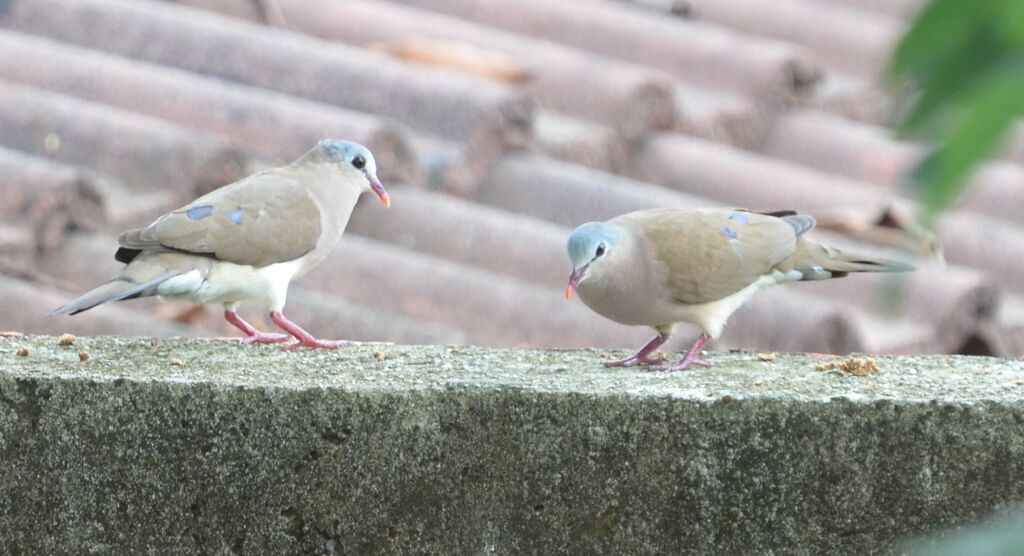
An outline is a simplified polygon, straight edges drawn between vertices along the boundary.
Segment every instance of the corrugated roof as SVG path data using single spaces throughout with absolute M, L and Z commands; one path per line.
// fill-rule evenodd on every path
M 395 203 L 392 210 L 358 206 L 345 238 L 326 263 L 292 286 L 289 315 L 321 335 L 366 340 L 504 345 L 634 347 L 650 333 L 609 322 L 560 296 L 568 270 L 563 243 L 573 225 L 647 207 L 737 205 L 766 210 L 789 208 L 808 211 L 821 221 L 820 238 L 851 248 L 890 252 L 908 247 L 933 259 L 904 280 L 865 276 L 765 290 L 736 315 L 718 347 L 782 350 L 1024 354 L 1024 238 L 1024 131 L 1018 131 L 1000 160 L 985 164 L 973 177 L 972 189 L 932 236 L 906 223 L 915 206 L 902 178 L 924 150 L 898 140 L 884 126 L 893 104 L 880 81 L 889 52 L 922 1 L 785 0 L 766 4 L 749 0 L 586 0 L 550 1 L 408 0 L 325 3 L 315 0 L 9 0 L 0 11 L 0 210 L 0 328 L 37 332 L 216 335 L 233 333 L 216 307 L 197 310 L 147 300 L 94 310 L 74 318 L 42 318 L 46 311 L 116 272 L 115 235 L 195 196 L 261 168 L 290 160 L 323 136 L 350 138 L 371 146 Z M 242 307 L 256 325 L 267 326 L 267 317 Z M 674 345 L 685 344 L 692 331 L 683 327 Z

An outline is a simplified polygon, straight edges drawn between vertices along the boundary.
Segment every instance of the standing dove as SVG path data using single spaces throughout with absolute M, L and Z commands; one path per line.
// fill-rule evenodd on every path
M 224 304 L 226 320 L 247 334 L 242 343 L 274 343 L 297 339 L 288 349 L 303 347 L 334 349 L 345 343 L 318 339 L 285 317 L 283 311 L 289 282 L 323 261 L 338 242 L 360 194 L 371 189 L 387 207 L 391 200 L 376 176 L 375 160 L 367 148 L 354 142 L 326 139 L 287 166 L 259 173 L 217 189 L 185 206 L 164 215 L 145 228 L 121 233 L 115 259 L 127 264 L 115 278 L 50 313 L 73 315 L 105 303 L 155 295 L 172 300 Z M 235 309 L 243 301 L 256 301 L 269 309 L 272 321 L 289 334 L 262 333 L 239 316 Z
M 729 316 L 760 289 L 780 283 L 843 277 L 851 272 L 900 272 L 914 269 L 904 263 L 845 253 L 802 237 L 815 226 L 814 218 L 789 211 L 762 214 L 742 209 L 651 209 L 626 214 L 603 223 L 591 222 L 575 228 L 568 241 L 568 252 L 573 268 L 566 291 L 567 300 L 576 290 L 584 303 L 600 315 L 622 324 L 654 327 L 657 335 L 630 357 L 606 363 L 606 366 L 646 365 L 667 370 L 684 369 L 691 365 L 708 366 L 712 363 L 698 358 L 706 342 L 719 337 Z M 668 340 L 674 324 L 687 321 L 700 327 L 703 332 L 678 363 L 667 365 L 650 354 Z

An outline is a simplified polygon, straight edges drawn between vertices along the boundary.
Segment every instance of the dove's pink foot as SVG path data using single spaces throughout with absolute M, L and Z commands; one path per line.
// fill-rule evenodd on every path
M 265 333 L 258 330 L 249 323 L 243 319 L 234 311 L 230 310 L 226 310 L 223 315 L 227 321 L 247 334 L 247 336 L 241 340 L 241 344 L 262 343 L 280 343 L 288 340 L 290 336 L 285 334 L 269 333 Z
M 692 365 L 704 367 L 710 367 L 714 363 L 699 358 L 700 353 L 704 346 L 710 341 L 711 337 L 706 333 L 702 333 L 678 363 L 670 365 L 661 365 L 652 368 L 655 370 L 672 371 L 686 369 Z
M 307 332 L 302 328 L 285 317 L 283 313 L 279 311 L 272 311 L 270 314 L 272 320 L 281 328 L 296 338 L 298 341 L 282 348 L 289 351 L 304 347 L 323 349 L 335 349 L 348 345 L 345 341 L 322 340 L 316 338 Z
M 659 359 L 649 357 L 650 353 L 654 351 L 668 340 L 668 334 L 659 334 L 642 347 L 633 355 L 624 359 L 611 361 L 604 363 L 604 367 L 629 367 L 643 364 L 648 366 L 659 365 L 664 362 Z

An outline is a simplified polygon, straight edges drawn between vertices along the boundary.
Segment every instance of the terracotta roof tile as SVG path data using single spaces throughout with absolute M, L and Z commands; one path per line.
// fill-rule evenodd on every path
M 589 220 L 604 220 L 627 212 L 660 206 L 697 207 L 714 205 L 714 202 L 582 166 L 533 155 L 516 154 L 506 156 L 498 162 L 472 198 L 482 203 L 531 216 L 572 228 Z
M 545 287 L 383 243 L 350 235 L 344 239 L 331 256 L 299 281 L 298 285 L 313 288 L 420 320 L 439 323 L 466 331 L 469 340 L 487 345 L 508 346 L 526 345 L 627 347 L 644 340 L 647 333 L 595 318 L 580 303 L 566 303 L 560 288 Z
M 583 9 L 573 2 L 550 2 L 543 0 L 520 0 L 513 5 L 495 1 L 463 0 L 401 0 L 402 3 L 449 14 L 509 31 L 547 39 L 615 58 L 664 70 L 681 79 L 711 88 L 747 94 L 786 96 L 803 94 L 819 79 L 819 70 L 809 54 L 801 49 L 782 42 L 758 39 L 734 33 L 712 25 L 680 19 L 665 18 L 641 9 L 608 2 L 591 2 Z
M 986 272 L 1004 288 L 1014 291 L 1019 295 L 1024 295 L 1024 281 L 1017 279 L 1021 272 L 1021 261 L 1024 261 L 1024 226 L 993 218 L 964 213 L 953 213 L 942 218 L 938 224 L 939 237 L 944 249 L 947 260 L 952 263 L 975 268 Z
M 812 302 L 812 298 L 779 287 L 763 291 L 738 311 L 730 321 L 715 349 L 734 347 L 754 350 L 787 351 L 806 351 L 830 353 L 844 353 L 866 350 L 863 340 L 857 333 L 855 325 L 848 314 L 840 305 L 823 300 Z M 800 314 L 800 318 L 792 317 Z
M 545 108 L 613 125 L 628 140 L 633 140 L 652 130 L 669 128 L 672 122 L 672 83 L 668 75 L 650 68 L 613 61 L 554 43 L 499 31 L 493 28 L 438 13 L 390 3 L 356 0 L 333 4 L 310 0 L 276 0 L 286 26 L 322 38 L 336 40 L 359 46 L 372 46 L 396 56 L 414 59 L 413 53 L 431 48 L 436 50 L 461 48 L 469 56 L 480 58 L 498 54 L 522 69 L 521 87 Z M 254 5 L 227 0 L 188 0 L 183 3 L 250 20 L 262 21 L 263 17 Z M 414 58 L 424 61 L 428 53 L 422 53 Z
M 730 321 L 715 349 L 736 347 L 744 349 L 774 351 L 806 351 L 824 353 L 912 353 L 937 349 L 933 332 L 927 321 L 916 321 L 899 317 L 883 317 L 843 300 L 817 295 L 804 289 L 805 284 L 796 284 L 786 287 L 765 289 L 740 309 Z M 685 325 L 680 329 L 689 331 L 693 328 Z
M 124 265 L 114 260 L 114 254 L 117 248 L 116 233 L 108 232 L 99 233 L 72 233 L 67 235 L 57 249 L 40 256 L 37 262 L 37 270 L 51 278 L 51 283 L 61 289 L 79 288 L 81 293 L 115 275 Z
M 40 250 L 53 249 L 61 240 L 68 227 L 73 226 L 84 229 L 96 229 L 105 224 L 106 219 L 102 201 L 95 182 L 84 171 L 12 150 L 0 147 L 0 200 L 0 221 L 20 224 L 31 230 L 33 241 Z
M 825 5 L 840 5 L 874 12 L 904 19 L 909 19 L 918 13 L 928 0 L 814 0 Z
M 892 132 L 883 128 L 861 124 L 831 115 L 810 111 L 793 111 L 779 118 L 764 142 L 763 153 L 824 171 L 842 175 L 863 181 L 867 185 L 879 185 L 894 194 L 908 196 L 912 193 L 906 190 L 906 177 L 925 152 L 921 146 L 895 140 Z M 971 176 L 969 188 L 960 206 L 967 209 L 1010 219 L 1018 219 L 1024 215 L 1024 167 L 1008 162 L 995 161 L 984 164 Z
M 28 227 L 9 224 L 4 222 L 0 222 L 0 272 L 23 272 L 31 268 L 36 250 L 36 243 L 35 234 Z
M 164 213 L 182 206 L 186 201 L 174 192 L 166 191 L 148 191 L 140 192 L 127 187 L 116 181 L 107 181 L 107 186 L 103 188 L 101 195 L 108 208 L 108 228 L 121 231 L 146 226 Z
M 765 134 L 770 124 L 782 109 L 782 103 L 774 101 L 761 101 L 748 96 L 720 92 L 687 85 L 681 84 L 676 89 L 676 129 L 686 134 L 720 143 L 748 146 L 753 144 Z
M 831 7 L 852 9 L 906 20 L 911 18 L 926 4 L 928 0 L 810 0 L 795 5 L 806 10 L 808 4 L 814 4 L 821 7 L 808 10 L 816 14 L 821 10 Z M 676 17 L 700 17 L 700 3 L 689 0 L 615 0 L 622 2 L 638 5 Z M 797 16 L 803 16 L 805 12 L 801 11 L 790 11 Z
M 318 337 L 359 341 L 390 342 L 405 344 L 465 344 L 469 336 L 466 332 L 440 323 L 408 317 L 396 312 L 381 309 L 372 299 L 369 303 L 355 303 L 342 297 L 303 287 L 294 287 L 290 289 L 286 314 L 289 318 Z M 275 330 L 274 326 L 265 323 L 262 329 Z
M 981 324 L 992 319 L 998 305 L 999 291 L 992 281 L 980 273 L 963 267 L 928 265 L 909 275 L 861 275 L 835 280 L 795 285 L 793 289 L 852 304 L 880 319 L 899 315 L 924 327 L 931 327 L 930 351 L 952 352 L 964 344 L 971 335 L 975 334 Z
M 492 163 L 489 157 L 498 155 L 492 153 L 483 159 L 469 156 L 465 145 L 452 141 L 448 141 L 417 134 L 414 139 L 414 145 L 419 158 L 419 162 L 425 173 L 425 186 L 432 190 L 444 190 L 457 195 L 464 195 L 475 188 Z
M 519 214 L 490 208 L 446 195 L 407 188 L 393 190 L 393 206 L 385 213 L 377 204 L 362 203 L 356 207 L 349 224 L 349 230 L 364 236 L 415 252 L 442 258 L 557 289 L 564 288 L 569 270 L 564 251 L 568 229 Z
M 998 312 L 992 324 L 979 330 L 977 342 L 991 345 L 995 353 L 1006 356 L 1019 356 L 1024 353 L 1024 297 L 1013 294 L 1004 296 Z
M 814 237 L 841 248 L 901 256 L 848 238 L 869 237 L 893 246 L 935 254 L 935 237 L 909 223 L 914 206 L 901 189 L 902 174 L 920 155 L 919 147 L 895 141 L 881 126 L 892 116 L 892 98 L 873 80 L 904 21 L 924 0 L 786 0 L 769 8 L 744 0 L 641 0 L 660 9 L 601 1 L 563 3 L 528 0 L 510 4 L 464 0 L 355 1 L 334 6 L 311 0 L 275 0 L 278 11 L 261 14 L 255 1 L 180 0 L 234 16 L 164 3 L 99 0 L 13 0 L 0 19 L 0 144 L 9 148 L 7 199 L 35 203 L 25 181 L 63 183 L 57 176 L 87 176 L 107 206 L 107 226 L 98 234 L 60 233 L 103 218 L 69 216 L 40 200 L 45 216 L 29 221 L 9 202 L 0 208 L 0 252 L 8 254 L 3 282 L 56 306 L 117 271 L 111 256 L 116 231 L 146 222 L 196 192 L 299 153 L 322 134 L 337 134 L 371 144 L 396 203 L 391 211 L 362 202 L 337 252 L 293 288 L 287 313 L 320 336 L 409 342 L 470 342 L 499 345 L 637 347 L 650 332 L 611 323 L 561 296 L 567 265 L 563 247 L 568 230 L 582 222 L 655 206 L 697 207 L 721 204 L 811 211 L 820 221 Z M 1023 353 L 1024 295 L 1019 284 L 1024 228 L 1017 224 L 1024 188 L 1021 150 L 1012 139 L 1001 161 L 983 166 L 962 209 L 943 218 L 938 232 L 949 266 L 926 265 L 897 284 L 904 297 L 893 313 L 884 301 L 893 287 L 886 277 L 866 276 L 768 289 L 743 308 L 715 346 L 768 350 Z M 142 322 L 169 330 L 236 335 L 215 307 L 196 310 L 145 300 L 45 322 L 0 294 L 0 306 L 32 332 L 56 325 L 133 334 Z M 685 348 L 697 331 L 682 325 L 670 348 Z M 272 328 L 261 310 L 243 305 L 243 314 L 261 327 Z M 235 169 L 211 181 L 210 161 L 228 161 Z M 52 177 L 9 181 L 28 167 Z M 55 248 L 32 257 L 36 236 Z M 233 149 L 253 157 L 243 163 Z
M 879 211 L 889 203 L 892 196 L 869 186 L 853 180 L 812 170 L 807 167 L 678 134 L 662 134 L 650 140 L 632 161 L 632 173 L 635 177 L 687 193 L 703 196 L 739 206 L 768 210 L 790 209 L 808 211 L 836 206 Z
M 423 179 L 408 134 L 399 124 L 377 117 L 291 96 L 207 77 L 176 69 L 76 47 L 22 33 L 0 31 L 0 78 L 46 89 L 170 121 L 182 126 L 220 135 L 228 139 L 232 146 L 254 155 L 278 161 L 291 161 L 323 137 L 341 137 L 361 142 L 372 148 L 382 172 L 381 179 L 417 182 Z
M 119 178 L 136 191 L 170 191 L 181 199 L 186 199 L 242 177 L 240 158 L 225 142 L 208 134 L 184 129 L 170 123 L 103 105 L 45 91 L 0 81 L 0 141 L 3 145 L 64 163 L 88 166 Z
M 891 123 L 898 109 L 897 104 L 886 88 L 878 83 L 854 77 L 842 75 L 832 75 L 816 88 L 807 104 L 820 109 L 855 121 L 877 125 L 887 125 Z
M 436 71 L 372 55 L 365 51 L 280 30 L 274 30 L 196 10 L 154 2 L 117 2 L 106 0 L 41 0 L 14 3 L 0 19 L 1 25 L 107 51 L 293 94 L 366 112 L 398 118 L 417 129 L 442 136 L 505 144 L 519 144 L 526 140 L 532 116 L 532 101 L 508 87 L 492 82 Z
M 896 141 L 890 137 L 891 131 L 875 126 L 856 123 L 832 114 L 811 110 L 794 110 L 780 116 L 766 136 L 759 150 L 768 156 L 780 158 L 821 170 L 846 176 L 873 184 L 895 188 L 901 184 L 906 171 L 921 155 L 922 149 L 915 145 Z
M 534 126 L 534 141 L 536 150 L 551 157 L 606 171 L 615 172 L 623 170 L 628 156 L 628 146 L 616 132 L 610 127 L 549 112 L 540 112 L 537 117 Z
M 832 69 L 872 79 L 881 74 L 897 41 L 905 30 L 905 25 L 901 20 L 872 13 L 852 6 L 830 5 L 819 0 L 775 0 L 769 3 L 758 0 L 688 0 L 690 4 L 689 17 L 754 35 L 786 41 L 806 48 Z

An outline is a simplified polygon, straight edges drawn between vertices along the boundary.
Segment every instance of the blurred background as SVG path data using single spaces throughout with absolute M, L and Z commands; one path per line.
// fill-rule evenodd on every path
M 931 232 L 915 224 L 916 203 L 904 186 L 907 174 L 925 154 L 924 147 L 897 139 L 889 127 L 900 107 L 882 80 L 893 51 L 923 0 L 519 0 L 512 2 L 476 0 L 179 0 L 1 0 L 0 5 L 0 329 L 34 333 L 237 336 L 217 307 L 194 307 L 142 300 L 101 307 L 74 317 L 46 318 L 45 313 L 117 273 L 116 235 L 251 172 L 289 162 L 324 136 L 361 141 L 372 149 L 394 205 L 387 211 L 373 198 L 363 199 L 332 258 L 292 285 L 285 314 L 320 337 L 412 343 L 468 343 L 497 346 L 638 347 L 651 331 L 614 324 L 562 296 L 570 268 L 563 244 L 577 224 L 651 206 L 740 206 L 758 210 L 797 209 L 819 219 L 815 239 L 846 249 L 919 260 L 922 269 L 905 277 L 867 275 L 767 289 L 735 314 L 716 348 L 822 352 L 1024 354 L 1024 127 L 1013 128 L 1001 153 L 971 174 L 967 191 Z M 263 310 L 243 305 L 240 313 L 262 329 L 272 328 Z M 671 346 L 688 345 L 698 331 L 681 324 Z

